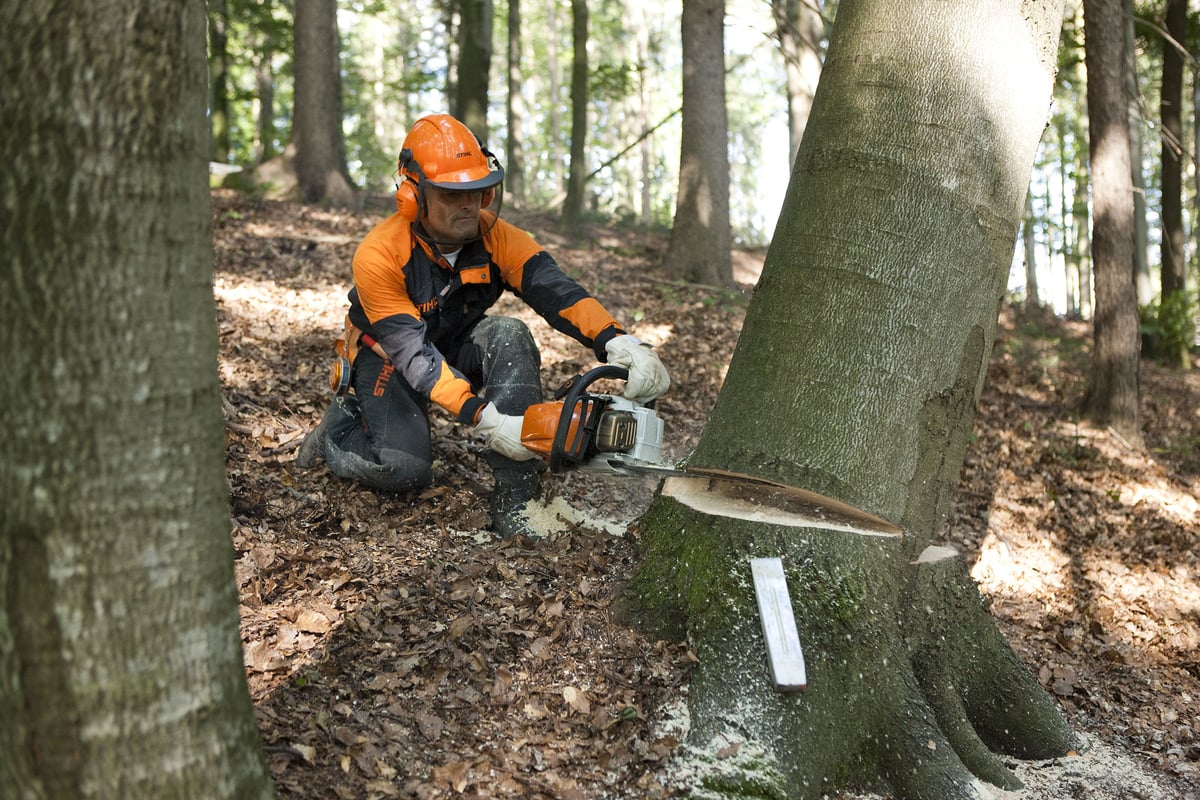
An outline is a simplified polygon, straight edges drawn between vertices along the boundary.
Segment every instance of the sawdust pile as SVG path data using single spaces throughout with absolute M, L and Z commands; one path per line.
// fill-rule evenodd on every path
M 635 566 L 637 521 L 654 488 L 648 479 L 598 478 L 577 474 L 546 479 L 537 523 L 544 537 L 498 541 L 486 533 L 490 477 L 476 445 L 445 415 L 434 414 L 436 484 L 410 497 L 374 493 L 291 463 L 300 440 L 324 410 L 331 343 L 340 328 L 354 246 L 389 209 L 385 199 L 357 215 L 251 200 L 218 191 L 213 206 L 217 301 L 229 476 L 247 675 L 280 798 L 639 798 L 671 795 L 666 766 L 683 732 L 673 724 L 694 658 L 684 643 L 652 641 L 610 620 L 608 604 Z M 1145 368 L 1148 455 L 1139 455 L 1071 422 L 1086 359 L 1086 329 L 1050 320 L 1028 330 L 1006 318 L 946 542 L 967 556 L 1009 640 L 1109 764 L 1121 757 L 1181 798 L 1200 778 L 1200 568 L 1195 514 L 1200 488 L 1200 377 Z M 583 244 L 566 241 L 549 219 L 519 219 L 634 332 L 656 345 L 672 372 L 673 391 L 657 405 L 676 457 L 691 450 L 720 385 L 745 311 L 743 295 L 677 286 L 652 275 L 666 238 L 613 228 L 596 228 Z M 542 347 L 547 390 L 594 365 L 591 355 L 513 301 L 503 311 L 526 319 Z M 1108 794 L 1069 759 L 1060 764 L 1025 765 L 1034 797 L 1157 797 L 1147 791 Z M 740 277 L 749 283 L 762 255 L 740 253 Z

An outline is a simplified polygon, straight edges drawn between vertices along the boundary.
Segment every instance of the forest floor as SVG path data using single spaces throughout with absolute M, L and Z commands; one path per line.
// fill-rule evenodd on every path
M 248 681 L 279 797 L 293 800 L 445 797 L 642 798 L 686 795 L 671 766 L 683 731 L 674 723 L 694 659 L 685 642 L 655 641 L 609 618 L 608 605 L 637 564 L 638 517 L 654 493 L 651 480 L 567 474 L 544 479 L 544 539 L 497 540 L 487 532 L 490 477 L 477 446 L 444 414 L 434 413 L 436 485 L 408 496 L 378 493 L 294 464 L 295 451 L 328 402 L 327 371 L 341 325 L 355 244 L 390 208 L 377 201 L 358 214 L 248 199 L 218 190 L 213 197 L 215 280 L 234 543 Z M 1027 787 L 1017 798 L 1200 798 L 1200 372 L 1185 374 L 1144 362 L 1141 376 L 1146 450 L 1133 449 L 1109 432 L 1090 429 L 1076 419 L 1089 353 L 1089 327 L 1052 318 L 1025 320 L 1005 309 L 954 508 L 941 544 L 956 547 L 967 560 L 1005 636 L 1092 747 L 1081 755 L 1016 766 Z M 737 253 L 737 277 L 748 293 L 681 286 L 654 275 L 666 237 L 601 226 L 569 241 L 552 220 L 507 211 L 641 338 L 654 343 L 673 375 L 672 391 L 658 403 L 674 458 L 692 449 L 724 376 L 763 254 Z M 588 351 L 553 331 L 513 299 L 499 309 L 527 320 L 542 348 L 546 389 L 594 365 Z

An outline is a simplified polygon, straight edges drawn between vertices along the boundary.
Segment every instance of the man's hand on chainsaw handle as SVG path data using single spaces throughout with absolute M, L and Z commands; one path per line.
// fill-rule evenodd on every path
M 513 460 L 523 461 L 535 458 L 537 454 L 525 447 L 521 442 L 521 436 L 523 417 L 503 414 L 496 407 L 494 403 L 488 403 L 482 410 L 474 430 L 480 434 L 488 448 Z
M 670 380 L 666 369 L 650 346 L 633 335 L 618 335 L 607 343 L 606 348 L 609 363 L 626 368 L 629 373 L 624 395 L 628 399 L 638 403 L 647 403 L 665 394 L 670 385 Z

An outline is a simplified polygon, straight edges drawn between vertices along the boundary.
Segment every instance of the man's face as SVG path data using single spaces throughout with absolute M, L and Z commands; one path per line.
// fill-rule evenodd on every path
M 425 192 L 426 202 L 426 213 L 424 224 L 429 233 L 437 243 L 462 244 L 479 237 L 479 217 L 483 191 L 464 192 L 443 190 L 429 186 Z

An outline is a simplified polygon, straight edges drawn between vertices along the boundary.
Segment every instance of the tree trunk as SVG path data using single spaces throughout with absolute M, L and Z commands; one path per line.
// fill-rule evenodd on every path
M 352 207 L 356 200 L 345 163 L 342 128 L 341 90 L 339 66 L 339 49 L 336 16 L 336 0 L 296 0 L 294 29 L 295 47 L 295 92 L 293 138 L 295 145 L 295 166 L 301 197 L 306 202 Z
M 724 43 L 724 0 L 689 0 L 683 4 L 681 29 L 683 46 L 682 131 L 678 195 L 672 231 L 664 265 L 669 276 L 690 282 L 724 286 L 733 286 L 729 202 L 728 126 L 725 96 Z
M 1143 159 L 1143 144 L 1141 114 L 1141 105 L 1137 75 L 1137 59 L 1135 49 L 1134 17 L 1132 0 L 1123 0 L 1124 37 L 1127 62 L 1126 77 L 1131 158 L 1131 179 L 1134 192 L 1134 240 L 1135 282 L 1139 306 L 1151 303 L 1155 296 L 1148 255 L 1149 239 L 1146 200 L 1146 182 L 1142 167 Z M 1086 195 L 1078 203 L 1086 206 Z
M 1083 409 L 1086 416 L 1096 424 L 1109 426 L 1132 445 L 1140 446 L 1138 369 L 1140 336 L 1134 277 L 1133 199 L 1124 70 L 1127 62 L 1123 52 L 1122 0 L 1084 0 L 1085 50 L 1093 206 L 1093 274 L 1095 286 L 1094 348 L 1092 369 Z
M 821 68 L 821 44 L 825 31 L 819 7 L 811 0 L 772 0 L 771 6 L 784 63 L 788 102 L 789 143 L 789 165 L 793 162 L 806 126 Z
M 459 4 L 461 21 L 458 33 L 459 55 L 456 72 L 457 78 L 452 113 L 472 130 L 480 140 L 486 143 L 489 135 L 487 116 L 492 48 L 493 14 L 493 0 L 461 0 Z
M 587 118 L 588 102 L 588 12 L 586 0 L 571 0 L 572 18 L 573 57 L 571 79 L 571 97 L 572 119 L 570 151 L 570 163 L 567 188 L 562 217 L 565 229 L 571 230 L 579 226 L 583 217 L 587 170 L 586 151 L 588 132 Z
M 230 538 L 212 284 L 207 167 L 210 143 L 205 111 L 205 7 L 202 2 L 109 4 L 72 0 L 50 4 L 0 0 L 0 67 L 7 81 L 0 147 L 0 201 L 6 209 L 0 351 L 16 379 L 0 382 L 7 431 L 0 453 L 0 798 L 263 799 L 273 795 L 245 682 Z
M 257 142 L 256 163 L 261 163 L 270 159 L 277 155 L 275 121 L 275 76 L 272 63 L 275 51 L 275 44 L 272 34 L 264 32 L 259 34 L 260 42 L 256 52 L 254 65 L 258 99 L 256 120 Z
M 1184 49 L 1187 36 L 1187 0 L 1167 0 L 1165 19 L 1167 38 L 1163 43 L 1163 58 L 1160 109 L 1162 132 L 1161 156 L 1162 188 L 1161 297 L 1158 314 L 1165 324 L 1159 327 L 1180 334 L 1164 337 L 1164 351 L 1161 355 L 1171 364 L 1182 369 L 1190 368 L 1188 318 L 1189 308 L 1186 295 L 1186 259 L 1183 210 L 1181 158 L 1184 151 L 1182 115 Z
M 518 209 L 524 205 L 525 196 L 524 147 L 522 124 L 528 113 L 524 103 L 521 65 L 522 57 L 520 0 L 509 0 L 507 26 L 507 92 L 506 107 L 508 136 L 505 181 L 505 191 Z
M 228 22 L 227 3 L 223 0 L 212 0 L 208 4 L 208 28 L 210 87 L 209 120 L 211 132 L 212 150 L 211 159 L 219 163 L 227 163 L 230 150 L 229 123 L 228 70 L 227 38 Z
M 1024 252 L 1025 292 L 1025 307 L 1028 312 L 1036 312 L 1041 308 L 1037 272 L 1036 220 L 1032 200 L 1032 194 L 1027 192 L 1025 200 L 1025 207 L 1022 227 Z
M 721 394 L 689 466 L 716 466 L 822 492 L 895 521 L 907 531 L 902 540 L 704 515 L 660 495 L 644 520 L 645 561 L 622 599 L 632 615 L 663 633 L 688 634 L 700 659 L 689 693 L 691 727 L 686 744 L 707 796 L 816 798 L 845 785 L 886 785 L 897 799 L 981 797 L 977 778 L 1012 788 L 1017 781 L 992 751 L 1022 757 L 1062 755 L 1074 739 L 1057 707 L 1003 640 L 959 557 L 944 548 L 928 548 L 948 516 L 994 336 L 1036 145 L 1046 122 L 1063 3 L 982 0 L 960 3 L 842 0 L 813 107 L 771 247 Z M 748 576 L 748 557 L 782 556 L 808 666 L 808 689 L 801 695 L 774 692 Z

